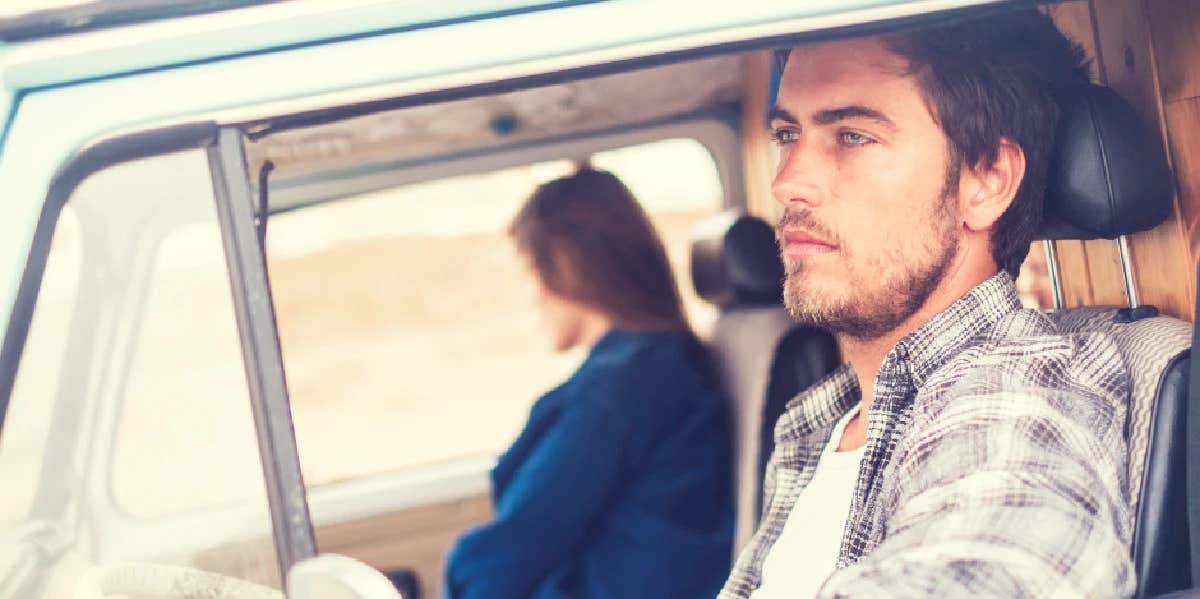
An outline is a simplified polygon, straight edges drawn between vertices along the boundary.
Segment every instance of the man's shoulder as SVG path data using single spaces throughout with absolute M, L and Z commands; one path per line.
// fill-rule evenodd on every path
M 1008 470 L 1078 472 L 1078 468 L 1103 471 L 1103 476 L 1111 476 L 1114 489 L 1124 484 L 1125 432 L 1132 387 L 1122 356 L 1109 331 L 1074 332 L 1061 330 L 1040 313 L 1013 314 L 1008 333 L 985 335 L 971 343 L 929 377 L 915 397 L 910 426 L 898 446 L 897 489 L 925 484 L 967 472 Z
M 1024 309 L 1013 312 L 985 334 L 972 341 L 931 375 L 919 394 L 917 402 L 929 410 L 950 402 L 970 402 L 972 397 L 986 403 L 1006 395 L 1015 400 L 1018 396 L 1054 404 L 1061 402 L 1072 407 L 1072 411 L 1088 407 L 1108 412 L 1124 404 L 1129 393 L 1130 379 L 1119 347 L 1109 332 L 1104 330 L 1067 331 L 1041 312 Z

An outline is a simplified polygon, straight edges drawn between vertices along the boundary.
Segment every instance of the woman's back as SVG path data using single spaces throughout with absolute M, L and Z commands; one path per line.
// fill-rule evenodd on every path
M 528 426 L 492 472 L 497 520 L 463 538 L 450 559 L 449 582 L 455 597 L 622 598 L 702 597 L 715 595 L 728 570 L 732 547 L 732 512 L 726 408 L 701 350 L 687 333 L 635 333 L 614 330 L 603 337 L 573 377 L 535 403 Z
M 538 309 L 555 348 L 588 347 L 589 356 L 570 379 L 535 402 L 525 429 L 492 471 L 496 520 L 461 538 L 448 564 L 447 588 L 452 599 L 605 598 L 623 599 L 715 596 L 728 570 L 732 551 L 732 500 L 727 409 L 704 351 L 689 330 L 666 254 L 648 219 L 627 188 L 609 173 L 585 169 L 541 187 L 519 212 L 510 230 L 532 283 L 532 303 Z

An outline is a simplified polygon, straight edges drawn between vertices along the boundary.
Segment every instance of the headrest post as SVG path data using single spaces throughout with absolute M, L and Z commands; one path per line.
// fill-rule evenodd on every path
M 1127 236 L 1122 235 L 1117 238 L 1118 248 L 1128 305 L 1132 309 L 1139 308 L 1139 303 L 1136 288 L 1130 249 Z
M 1056 250 L 1053 240 L 1045 239 L 1043 243 L 1045 249 L 1047 264 L 1047 269 L 1049 274 L 1053 296 L 1053 307 L 1055 311 L 1064 309 L 1064 302 Z

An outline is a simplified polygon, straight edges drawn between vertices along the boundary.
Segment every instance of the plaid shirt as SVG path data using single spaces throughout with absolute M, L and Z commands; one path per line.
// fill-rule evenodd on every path
M 1124 363 L 1111 339 L 1101 334 L 1063 336 L 1042 313 L 1021 308 L 1011 277 L 1002 271 L 901 340 L 884 360 L 876 380 L 864 456 L 844 532 L 837 567 L 820 590 L 819 597 L 935 596 L 1058 597 L 1131 596 L 1135 577 L 1129 554 L 1132 520 L 1127 503 L 1125 417 L 1130 385 Z M 765 479 L 763 522 L 742 553 L 719 598 L 746 599 L 759 586 L 762 565 L 800 494 L 812 478 L 836 421 L 859 403 L 860 394 L 853 370 L 845 366 L 793 400 L 775 428 L 776 446 Z M 795 514 L 818 519 L 822 514 Z

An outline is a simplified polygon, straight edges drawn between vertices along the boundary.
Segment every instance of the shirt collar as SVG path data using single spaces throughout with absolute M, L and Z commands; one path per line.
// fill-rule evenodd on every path
M 1013 280 L 1007 272 L 1001 271 L 976 287 L 917 329 L 902 338 L 888 355 L 883 363 L 911 378 L 907 383 L 919 388 L 930 375 L 973 340 L 995 327 L 1000 320 L 1021 307 Z M 779 425 L 795 435 L 804 435 L 830 427 L 857 404 L 861 394 L 854 371 L 849 364 L 843 364 L 827 377 L 801 393 L 789 403 Z
M 860 393 L 857 378 L 849 364 L 843 364 L 817 383 L 802 392 L 788 404 L 777 427 L 783 427 L 794 435 L 805 435 L 831 427 L 835 423 L 851 409 L 858 404 Z
M 915 387 L 921 387 L 927 378 L 972 341 L 990 331 L 1005 317 L 1022 308 L 1012 277 L 1005 271 L 1000 271 L 976 287 L 918 328 L 901 339 L 885 360 L 885 364 L 897 360 L 904 363 Z

